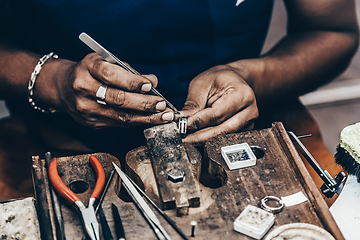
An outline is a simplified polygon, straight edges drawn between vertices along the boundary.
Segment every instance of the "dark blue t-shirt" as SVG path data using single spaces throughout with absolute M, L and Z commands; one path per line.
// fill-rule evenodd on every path
M 189 82 L 200 73 L 214 66 L 241 59 L 252 58 L 259 56 L 265 39 L 272 11 L 273 0 L 126 0 L 10 0 L 3 8 L 7 10 L 2 14 L 2 21 L 8 20 L 8 29 L 12 29 L 8 36 L 15 43 L 40 54 L 55 52 L 62 58 L 78 61 L 92 51 L 78 39 L 80 33 L 85 32 L 123 61 L 127 62 L 139 72 L 145 74 L 155 74 L 158 78 L 159 84 L 157 89 L 179 109 L 183 106 Z

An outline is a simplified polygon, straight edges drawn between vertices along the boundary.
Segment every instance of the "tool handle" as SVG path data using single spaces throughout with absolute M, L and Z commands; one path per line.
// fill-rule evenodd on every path
M 99 198 L 103 189 L 105 185 L 105 174 L 104 169 L 102 165 L 98 159 L 93 155 L 92 154 L 89 158 L 90 163 L 95 170 L 97 177 L 97 181 L 94 189 L 90 198 Z
M 59 175 L 58 176 L 57 165 L 57 158 L 53 158 L 55 159 L 49 164 L 48 172 L 49 170 L 49 179 L 57 193 L 70 202 L 73 203 L 77 201 L 80 201 L 80 198 L 67 187 L 62 181 Z
M 112 207 L 113 218 L 114 220 L 116 233 L 117 235 L 117 239 L 120 240 L 125 240 L 125 233 L 122 222 L 118 209 L 115 204 L 112 203 L 111 207 Z

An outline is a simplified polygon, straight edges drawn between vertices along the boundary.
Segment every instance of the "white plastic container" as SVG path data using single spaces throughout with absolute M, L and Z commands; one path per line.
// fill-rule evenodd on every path
M 250 205 L 248 205 L 241 213 L 234 222 L 234 230 L 251 237 L 256 239 L 260 239 L 264 236 L 274 223 L 275 218 L 273 214 L 257 207 Z
M 247 143 L 242 143 L 240 144 L 232 145 L 224 147 L 221 148 L 221 153 L 230 170 L 234 170 L 237 169 L 256 165 L 256 157 L 250 147 Z

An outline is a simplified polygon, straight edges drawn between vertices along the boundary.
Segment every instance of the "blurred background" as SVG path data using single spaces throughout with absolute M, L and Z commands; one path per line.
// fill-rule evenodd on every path
M 360 120 L 360 110 L 358 113 L 357 109 L 360 109 L 360 54 L 358 52 L 353 59 L 351 64 L 345 72 L 330 83 L 320 88 L 315 91 L 300 97 L 300 98 L 303 103 L 310 111 L 319 124 L 326 145 L 330 153 L 335 153 L 339 140 L 340 131 L 346 126 L 356 122 Z M 282 0 L 275 0 L 274 12 L 267 39 L 264 48 L 264 52 L 273 46 L 278 40 L 284 36 L 286 29 L 286 12 Z M 5 106 L 3 101 L 0 101 L 0 118 L 5 117 L 9 114 Z M 360 0 L 356 0 L 357 5 L 356 9 L 359 17 L 360 11 Z

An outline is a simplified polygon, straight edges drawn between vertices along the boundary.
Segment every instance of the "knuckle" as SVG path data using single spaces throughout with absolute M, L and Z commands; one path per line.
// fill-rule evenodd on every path
M 144 111 L 149 110 L 154 108 L 154 107 L 153 103 L 152 103 L 148 101 L 144 101 L 141 105 L 142 106 L 142 110 Z
M 140 86 L 134 79 L 128 79 L 128 87 L 129 91 L 132 91 L 137 90 L 141 87 Z
M 92 119 L 87 119 L 85 122 L 87 126 L 91 128 L 95 128 L 96 130 L 97 126 L 96 120 L 95 122 L 93 119 Z
M 218 124 L 222 122 L 223 122 L 225 117 L 221 115 L 217 115 L 215 114 L 214 116 L 210 117 L 209 122 L 211 126 L 213 126 Z
M 118 90 L 120 91 L 116 91 L 113 95 L 112 97 L 113 99 L 114 105 L 118 106 L 120 107 L 124 105 L 125 101 L 125 93 L 126 92 Z
M 111 78 L 111 77 L 115 75 L 115 73 L 114 68 L 110 65 L 112 64 L 107 64 L 107 63 L 101 60 L 95 60 L 93 64 L 93 68 L 95 71 L 96 72 L 105 79 Z
M 83 92 L 87 90 L 87 87 L 88 85 L 84 79 L 80 77 L 79 77 L 75 79 L 72 84 L 72 87 L 75 92 Z
M 201 128 L 202 126 L 202 120 L 200 118 L 196 117 L 195 117 L 190 125 L 188 125 L 188 127 L 190 130 L 195 131 Z
M 82 101 L 76 101 L 76 103 L 75 107 L 76 111 L 82 113 L 82 114 L 86 114 L 88 113 L 87 106 L 87 105 L 82 103 Z
M 100 63 L 100 67 L 99 69 L 102 76 L 106 79 L 110 78 L 115 75 L 115 73 L 112 67 L 108 64 Z
M 199 109 L 200 107 L 198 103 L 194 101 L 186 101 L 184 105 L 183 110 L 195 109 Z
M 133 115 L 132 114 L 127 112 L 120 111 L 116 113 L 116 116 L 117 120 L 123 123 L 131 123 L 133 118 Z

